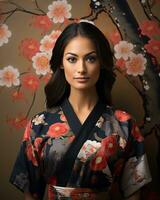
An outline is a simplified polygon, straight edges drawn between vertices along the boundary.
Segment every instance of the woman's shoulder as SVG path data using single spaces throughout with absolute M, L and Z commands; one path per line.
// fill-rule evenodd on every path
M 33 136 L 37 137 L 37 136 L 39 137 L 41 135 L 45 135 L 50 126 L 55 123 L 59 120 L 59 116 L 61 112 L 61 108 L 59 107 L 54 107 L 50 109 L 45 109 L 42 111 L 38 112 L 32 116 L 29 123 L 31 126 L 32 132 L 34 133 Z

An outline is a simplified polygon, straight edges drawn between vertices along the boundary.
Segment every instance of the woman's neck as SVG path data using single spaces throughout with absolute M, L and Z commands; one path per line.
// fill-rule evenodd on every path
M 93 106 L 94 107 L 98 100 L 98 95 L 96 89 L 97 88 L 93 88 L 93 89 L 83 91 L 72 89 L 71 90 L 70 94 L 68 100 L 69 98 L 69 101 L 76 112 L 82 112 L 84 110 L 92 110 Z

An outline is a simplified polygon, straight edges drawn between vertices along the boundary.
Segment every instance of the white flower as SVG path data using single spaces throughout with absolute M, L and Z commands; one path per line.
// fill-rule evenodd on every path
M 10 66 L 5 67 L 1 70 L 0 71 L 0 86 L 4 86 L 11 87 L 12 85 L 16 86 L 20 85 L 19 74 L 20 76 L 20 74 L 17 68 L 13 68 L 15 67 L 8 65 Z
M 78 155 L 78 157 L 82 162 L 86 161 L 87 158 L 93 154 L 101 147 L 101 143 L 96 141 L 87 140 L 82 147 Z
M 57 1 L 52 1 L 54 2 L 50 5 L 48 7 L 49 12 L 47 13 L 48 17 L 52 19 L 54 23 L 63 23 L 65 18 L 69 18 L 71 17 L 71 13 L 69 11 L 71 10 L 72 6 L 69 4 L 68 4 L 66 0 L 59 0 Z
M 145 71 L 146 67 L 145 65 L 147 61 L 142 54 L 133 54 L 130 56 L 130 60 L 126 62 L 126 67 L 127 69 L 126 73 L 130 75 L 136 76 L 139 75 L 143 75 L 144 73 L 144 69 Z
M 48 35 L 44 36 L 44 37 L 40 42 L 41 46 L 40 44 L 40 50 L 41 52 L 45 52 L 51 56 L 53 47 L 54 47 L 55 41 L 49 36 Z
M 11 37 L 11 31 L 8 30 L 8 26 L 6 24 L 2 24 L 1 26 L 0 24 L 0 45 L 1 47 L 4 43 L 8 43 L 8 38 Z
M 119 43 L 114 46 L 116 60 L 117 59 L 124 58 L 122 59 L 126 60 L 131 56 L 133 48 L 134 47 L 133 44 L 129 43 L 126 41 L 120 41 Z
M 32 58 L 33 64 L 33 68 L 35 68 L 37 76 L 38 75 L 46 75 L 49 71 L 50 73 L 50 68 L 49 63 L 50 57 L 47 53 L 43 52 L 39 52 L 34 56 Z
M 42 115 L 36 115 L 34 119 L 32 121 L 35 125 L 44 124 L 45 124 L 45 120 L 44 122 L 45 117 L 44 114 L 40 114 Z

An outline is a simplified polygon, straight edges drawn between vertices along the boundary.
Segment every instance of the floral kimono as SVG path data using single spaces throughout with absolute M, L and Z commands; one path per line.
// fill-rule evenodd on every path
M 74 111 L 68 99 L 65 99 L 61 105 L 52 109 L 40 113 L 33 117 L 31 121 L 27 125 L 19 153 L 10 178 L 11 183 L 24 192 L 28 191 L 33 195 L 35 199 L 43 199 L 46 186 L 48 192 L 47 199 L 52 200 L 64 199 L 69 200 L 97 200 L 110 199 L 110 193 L 113 183 L 118 182 L 121 192 L 124 197 L 128 197 L 138 190 L 147 183 L 151 181 L 151 178 L 144 149 L 144 140 L 133 118 L 126 112 L 119 110 L 115 110 L 111 107 L 104 104 L 99 100 L 83 124 L 79 120 Z

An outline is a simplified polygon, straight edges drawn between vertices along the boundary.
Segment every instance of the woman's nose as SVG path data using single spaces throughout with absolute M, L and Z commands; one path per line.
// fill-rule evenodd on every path
M 86 71 L 86 65 L 84 61 L 81 61 L 78 63 L 77 72 L 81 73 L 85 73 Z

